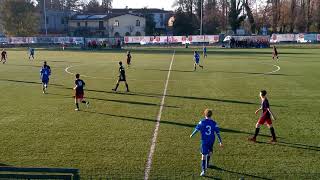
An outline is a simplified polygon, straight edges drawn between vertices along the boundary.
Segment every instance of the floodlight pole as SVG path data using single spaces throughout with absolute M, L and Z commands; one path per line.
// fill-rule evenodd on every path
M 200 30 L 200 35 L 204 34 L 203 33 L 203 0 L 201 0 L 200 4 L 201 2 L 201 17 Z
M 46 8 L 46 0 L 43 0 L 44 5 L 43 3 L 44 18 L 45 27 L 45 31 L 46 37 L 48 35 L 47 26 L 47 21 Z
M 204 35 L 203 34 L 203 0 L 199 0 L 201 1 L 201 21 L 200 25 L 201 23 L 200 27 L 201 25 L 200 30 L 200 36 Z M 205 36 L 203 38 L 202 46 L 203 45 L 202 49 L 204 50 Z M 203 53 L 204 55 L 204 52 Z

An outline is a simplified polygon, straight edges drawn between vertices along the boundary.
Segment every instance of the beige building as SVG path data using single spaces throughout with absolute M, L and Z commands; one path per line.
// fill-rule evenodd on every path
M 117 37 L 130 36 L 128 35 L 135 36 L 145 36 L 145 31 L 146 21 L 144 17 L 132 14 L 126 13 L 124 14 L 116 14 L 94 15 L 78 15 L 74 16 L 70 19 L 68 23 L 69 27 L 69 31 L 72 36 L 90 36 L 111 37 Z
M 1 20 L 0 18 L 0 37 L 3 36 L 4 36 L 4 31 Z

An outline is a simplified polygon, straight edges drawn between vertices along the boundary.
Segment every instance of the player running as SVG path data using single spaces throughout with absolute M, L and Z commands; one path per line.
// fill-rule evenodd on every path
M 193 137 L 199 130 L 201 134 L 201 144 L 202 164 L 202 171 L 200 175 L 200 176 L 204 176 L 206 172 L 206 170 L 209 165 L 210 157 L 212 156 L 214 141 L 215 143 L 215 134 L 217 135 L 220 147 L 222 148 L 223 146 L 219 128 L 216 122 L 211 118 L 213 113 L 211 109 L 206 109 L 204 112 L 205 118 L 200 121 L 193 132 L 189 137 Z
M 31 58 L 31 56 L 34 61 L 35 49 L 34 48 L 29 47 L 29 61 Z
M 79 111 L 80 110 L 79 108 L 79 104 L 80 102 L 86 104 L 87 108 L 89 106 L 89 102 L 87 101 L 85 101 L 84 96 L 84 91 L 85 83 L 84 81 L 80 79 L 80 74 L 76 74 L 75 87 L 73 88 L 75 91 L 75 101 L 76 107 L 75 111 Z
M 7 60 L 7 53 L 4 48 L 1 53 L 1 58 L 0 62 L 4 62 L 2 63 L 5 64 Z
M 207 47 L 205 45 L 203 48 L 203 54 L 204 58 L 207 58 Z
M 276 46 L 273 46 L 272 60 L 273 59 L 274 61 L 276 57 L 276 60 L 279 60 L 278 53 Z
M 43 94 L 46 94 L 47 88 L 48 88 L 49 78 L 51 74 L 51 69 L 49 65 L 48 66 L 46 61 L 44 61 L 44 65 L 42 67 L 40 71 L 40 77 L 42 81 L 42 86 Z
M 254 113 L 258 114 L 259 111 L 262 110 L 262 114 L 258 121 L 256 125 L 256 128 L 254 136 L 248 139 L 249 140 L 255 142 L 260 130 L 260 127 L 265 124 L 269 127 L 272 137 L 272 138 L 269 143 L 273 143 L 277 142 L 274 127 L 273 129 L 271 117 L 275 120 L 275 117 L 271 111 L 270 108 L 268 100 L 266 96 L 267 95 L 267 91 L 263 90 L 260 93 L 261 103 L 262 101 L 261 107 Z
M 127 53 L 127 62 L 128 68 L 131 64 L 131 60 L 132 58 L 131 53 L 129 50 Z
M 203 70 L 203 66 L 201 65 L 200 64 L 200 56 L 198 52 L 196 51 L 194 51 L 194 59 L 195 63 L 194 66 L 194 71 L 196 71 L 196 67 L 198 66 L 202 68 Z
M 120 65 L 119 70 L 119 80 L 118 80 L 115 88 L 111 90 L 116 91 L 117 91 L 118 85 L 119 87 L 120 82 L 124 82 L 126 86 L 127 92 L 129 92 L 129 88 L 128 84 L 126 80 L 125 68 L 124 68 L 122 63 L 120 60 L 119 65 Z

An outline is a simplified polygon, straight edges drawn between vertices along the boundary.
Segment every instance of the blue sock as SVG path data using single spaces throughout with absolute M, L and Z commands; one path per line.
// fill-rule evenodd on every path
M 210 163 L 210 156 L 208 154 L 207 159 L 207 167 L 209 167 Z
M 206 160 L 202 160 L 202 171 L 205 171 L 206 169 Z

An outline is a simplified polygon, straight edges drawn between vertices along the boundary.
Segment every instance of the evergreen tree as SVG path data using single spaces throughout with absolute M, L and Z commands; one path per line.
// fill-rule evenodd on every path
M 38 27 L 39 19 L 37 13 L 36 8 L 34 4 L 31 0 L 2 0 L 2 3 L 0 11 L 1 15 L 2 24 L 4 28 L 6 34 L 10 36 L 30 36 L 34 35 L 38 33 Z

